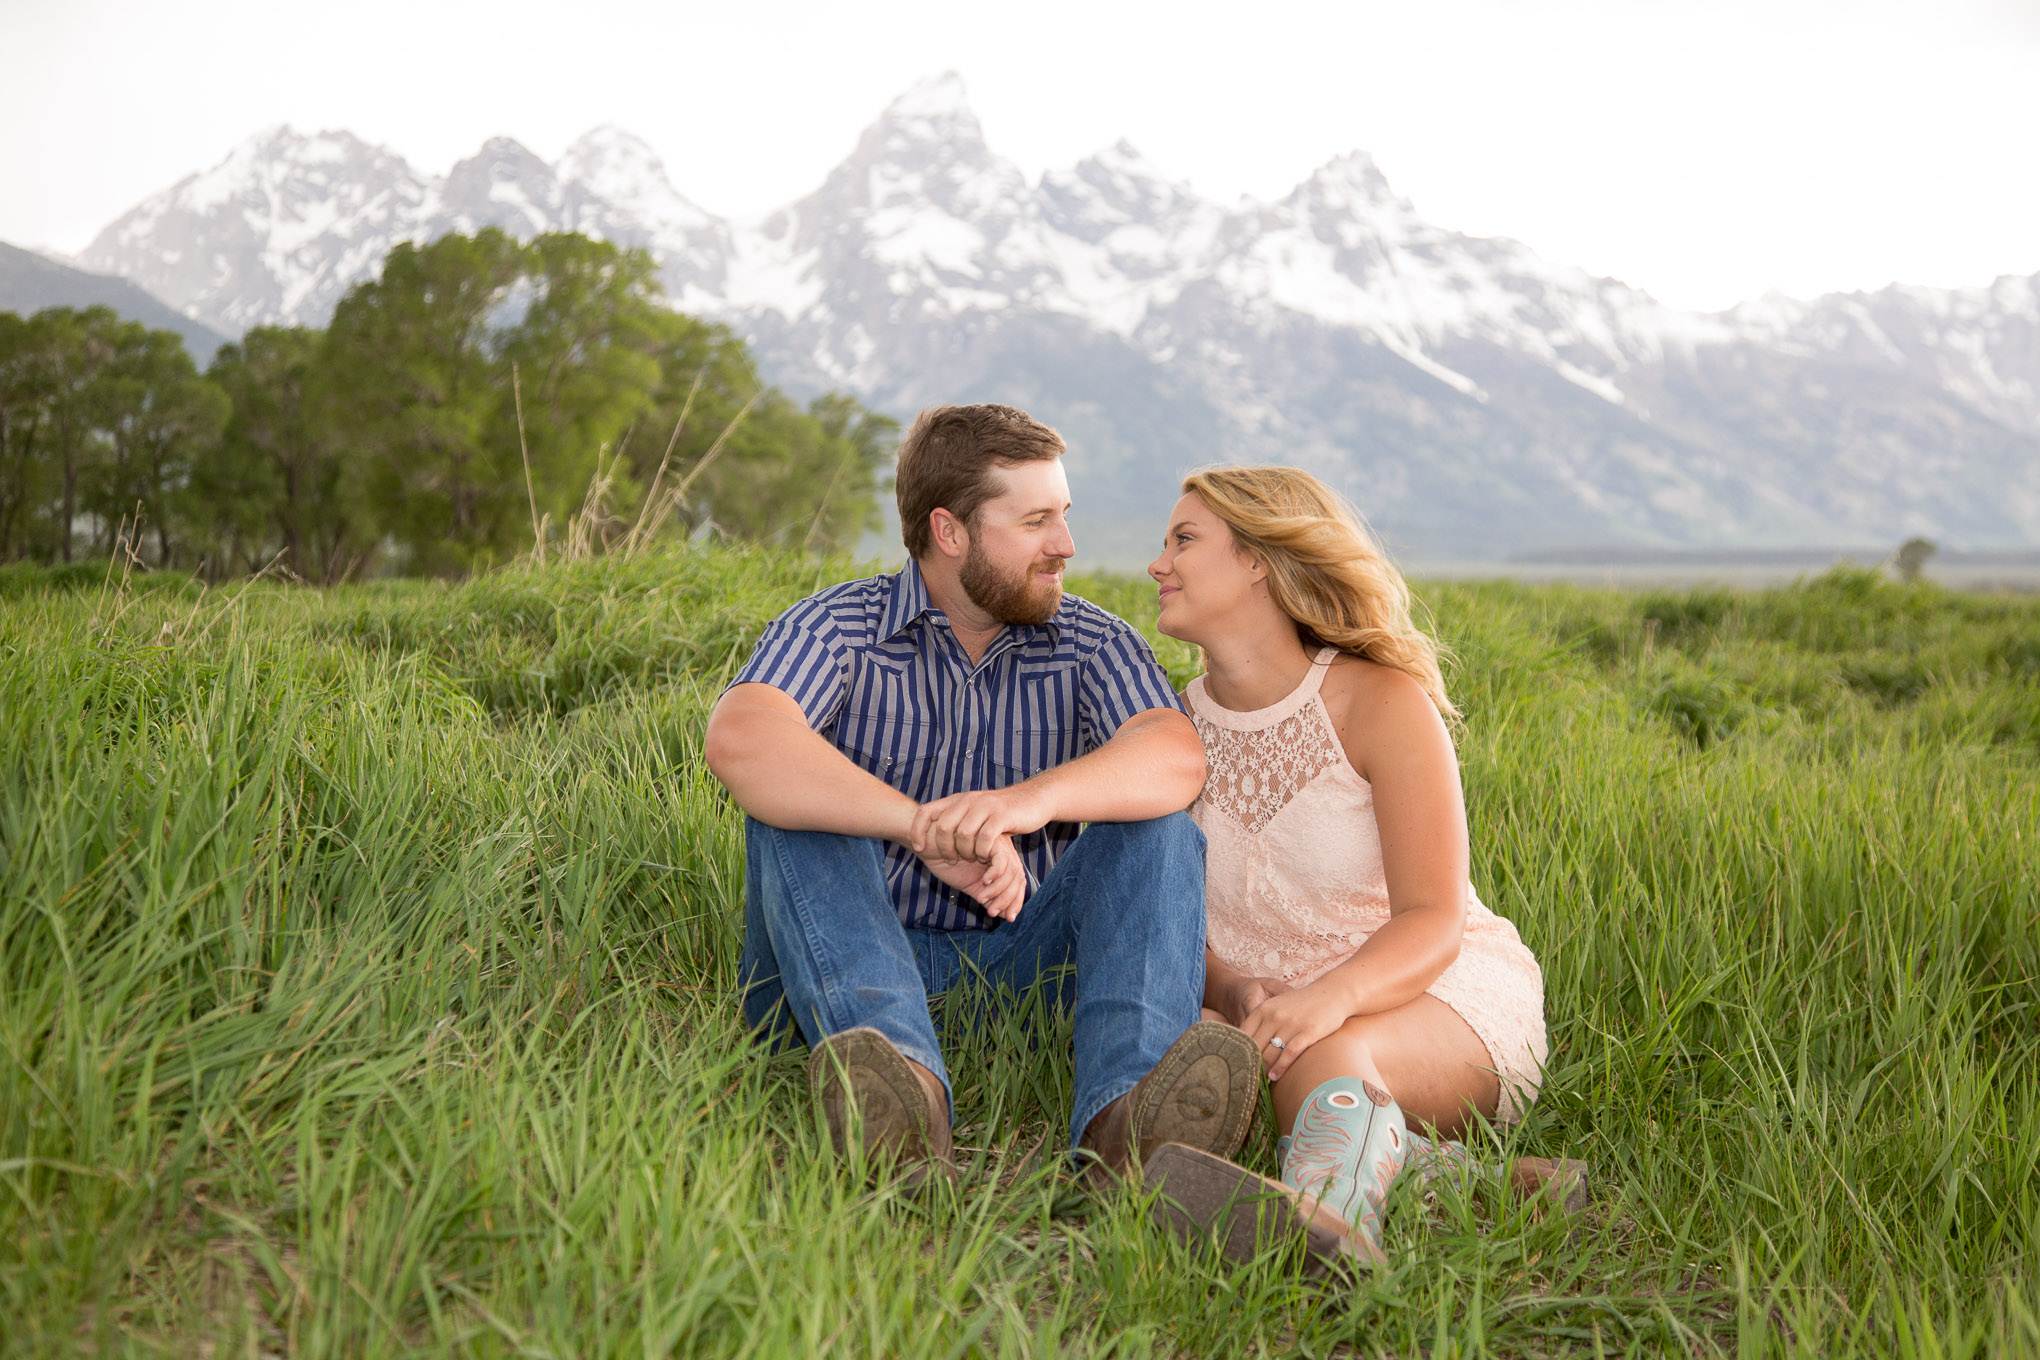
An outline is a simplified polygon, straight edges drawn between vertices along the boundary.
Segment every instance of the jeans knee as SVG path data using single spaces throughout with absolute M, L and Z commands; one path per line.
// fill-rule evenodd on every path
M 785 830 L 745 817 L 745 827 L 747 881 L 754 885 L 791 882 L 795 880 L 839 883 L 862 877 L 884 885 L 884 858 L 881 841 L 837 833 Z

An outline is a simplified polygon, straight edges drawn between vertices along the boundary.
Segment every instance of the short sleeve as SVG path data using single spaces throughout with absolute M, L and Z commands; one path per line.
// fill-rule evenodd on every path
M 1184 712 L 1183 705 L 1145 638 L 1125 622 L 1113 618 L 1100 645 L 1084 660 L 1080 674 L 1080 704 L 1084 746 L 1088 750 L 1103 744 L 1131 717 L 1154 708 Z
M 748 662 L 730 684 L 763 683 L 784 691 L 797 702 L 812 727 L 821 732 L 834 722 L 847 697 L 850 672 L 849 646 L 826 603 L 810 598 L 789 608 L 765 628 Z

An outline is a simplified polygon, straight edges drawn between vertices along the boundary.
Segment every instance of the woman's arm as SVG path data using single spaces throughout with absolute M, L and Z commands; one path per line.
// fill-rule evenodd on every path
M 1421 688 L 1407 674 L 1369 662 L 1335 662 L 1325 688 L 1326 704 L 1350 763 L 1373 787 L 1391 917 L 1345 961 L 1313 983 L 1262 1003 L 1241 1027 L 1264 1046 L 1271 1037 L 1284 1038 L 1284 1048 L 1273 1052 L 1270 1076 L 1278 1079 L 1295 1055 L 1354 1016 L 1393 1010 L 1419 997 L 1457 957 L 1464 935 L 1468 884 L 1468 839 L 1456 755 L 1444 722 Z
M 1469 875 L 1468 833 L 1457 760 L 1448 729 L 1427 695 L 1410 676 L 1392 668 L 1361 662 L 1334 666 L 1333 676 L 1344 682 L 1326 697 L 1341 741 L 1352 767 L 1372 785 L 1391 919 L 1367 939 L 1351 958 L 1325 976 L 1351 1001 L 1350 1015 L 1379 1013 L 1414 1001 L 1457 957 L 1464 935 Z

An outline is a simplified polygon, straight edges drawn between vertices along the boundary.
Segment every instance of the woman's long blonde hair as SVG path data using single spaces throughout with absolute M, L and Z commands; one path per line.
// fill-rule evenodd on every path
M 1309 473 L 1289 466 L 1216 467 L 1192 473 L 1183 483 L 1183 491 L 1196 494 L 1231 529 L 1237 546 L 1266 564 L 1271 597 L 1296 624 L 1305 646 L 1328 645 L 1411 675 L 1448 721 L 1460 717 L 1446 692 L 1436 643 L 1415 626 L 1408 586 L 1351 507 Z

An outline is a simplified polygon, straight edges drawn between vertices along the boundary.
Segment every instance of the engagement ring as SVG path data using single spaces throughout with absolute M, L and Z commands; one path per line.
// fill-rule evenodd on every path
M 1282 1050 L 1286 1048 L 1286 1042 L 1280 1037 L 1273 1037 L 1268 1041 L 1270 1046 L 1278 1050 Z

